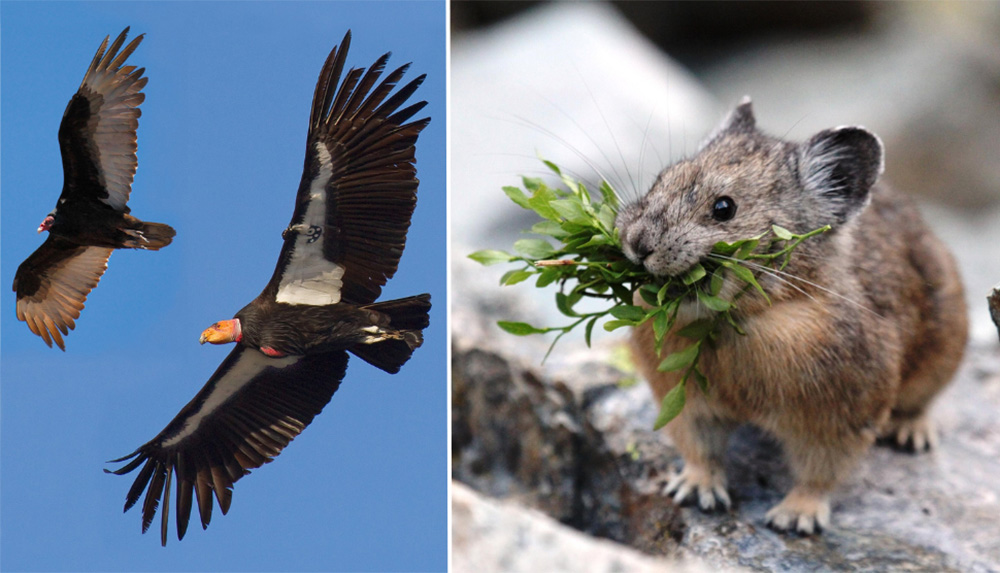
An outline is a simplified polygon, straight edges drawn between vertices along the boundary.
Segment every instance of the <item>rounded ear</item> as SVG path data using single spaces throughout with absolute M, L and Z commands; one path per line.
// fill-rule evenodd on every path
M 749 96 L 744 96 L 738 106 L 731 112 L 718 131 L 720 133 L 753 132 L 756 126 L 755 118 L 753 113 L 751 100 Z
M 869 191 L 884 170 L 884 155 L 882 143 L 876 135 L 861 127 L 840 127 L 820 132 L 799 147 L 801 183 L 806 193 L 816 198 L 820 203 L 820 208 L 832 216 L 833 222 L 842 223 L 863 209 L 869 200 Z
M 734 108 L 720 126 L 715 129 L 701 144 L 699 148 L 699 152 L 707 147 L 727 134 L 745 133 L 750 134 L 754 132 L 756 128 L 756 123 L 752 108 L 752 103 L 749 96 L 744 96 L 738 106 Z

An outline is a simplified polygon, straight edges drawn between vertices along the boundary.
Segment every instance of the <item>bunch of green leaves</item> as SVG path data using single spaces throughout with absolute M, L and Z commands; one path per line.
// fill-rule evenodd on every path
M 525 238 L 513 243 L 514 254 L 499 250 L 480 250 L 468 256 L 481 264 L 520 263 L 521 267 L 504 273 L 500 285 L 513 285 L 534 277 L 536 287 L 560 286 L 555 296 L 557 309 L 572 320 L 564 326 L 538 327 L 524 322 L 498 321 L 500 327 L 511 334 L 524 335 L 557 332 L 548 353 L 563 335 L 584 324 L 586 344 L 590 347 L 593 328 L 603 318 L 606 331 L 652 322 L 657 354 L 661 353 L 666 334 L 672 330 L 683 301 L 696 301 L 712 312 L 678 330 L 675 334 L 691 341 L 687 346 L 662 358 L 659 371 L 682 371 L 680 382 L 665 396 L 654 428 L 659 429 L 679 414 L 685 403 L 687 381 L 692 380 L 706 393 L 709 381 L 698 366 L 702 348 L 715 340 L 721 327 L 727 324 L 744 334 L 733 314 L 738 297 L 752 288 L 770 301 L 749 266 L 784 269 L 794 249 L 804 240 L 830 229 L 824 227 L 799 236 L 777 225 L 764 234 L 730 243 L 720 242 L 714 245 L 711 255 L 681 276 L 659 279 L 626 258 L 622 251 L 619 232 L 614 224 L 619 206 L 617 195 L 605 181 L 599 185 L 600 199 L 594 198 L 583 184 L 563 174 L 555 164 L 544 162 L 560 179 L 564 188 L 551 188 L 540 179 L 523 177 L 523 187 L 503 187 L 508 197 L 518 205 L 536 213 L 541 219 L 528 232 L 556 240 Z M 731 302 L 719 296 L 726 277 L 731 275 L 745 285 Z M 584 298 L 603 300 L 606 304 L 601 310 L 586 312 L 574 308 Z M 636 291 L 646 306 L 634 305 Z

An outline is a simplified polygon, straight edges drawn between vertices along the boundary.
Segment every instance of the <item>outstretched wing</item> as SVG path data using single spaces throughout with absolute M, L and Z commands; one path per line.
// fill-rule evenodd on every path
M 172 479 L 177 479 L 176 520 L 178 539 L 182 539 L 186 531 L 194 498 L 197 502 L 202 526 L 206 529 L 211 519 L 214 493 L 223 514 L 227 513 L 231 503 L 233 483 L 253 469 L 271 461 L 303 430 L 331 399 L 346 371 L 348 356 L 344 351 L 316 355 L 270 358 L 255 349 L 237 345 L 202 389 L 156 437 L 131 454 L 110 463 L 133 460 L 120 469 L 106 472 L 123 475 L 143 466 L 126 497 L 125 512 L 136 504 L 145 489 L 142 506 L 142 532 L 147 532 L 162 498 L 161 543 L 166 544 Z
M 426 77 L 422 75 L 391 94 L 409 67 L 408 63 L 380 79 L 390 54 L 382 55 L 369 69 L 350 69 L 338 87 L 352 35 L 348 32 L 340 46 L 334 48 L 324 64 L 314 93 L 304 170 L 291 223 L 283 235 L 284 243 L 273 277 L 262 295 L 287 304 L 326 305 L 343 301 L 361 305 L 376 301 L 386 280 L 394 275 L 404 246 L 416 200 L 417 185 L 414 151 L 418 135 L 431 119 L 427 118 L 404 123 L 427 104 L 423 101 L 400 109 Z
M 122 65 L 142 40 L 142 34 L 121 49 L 130 28 L 126 28 L 108 48 L 108 36 L 102 43 L 95 55 L 77 92 L 68 103 L 58 133 L 64 172 L 64 188 L 59 202 L 75 200 L 99 200 L 119 211 L 128 212 L 127 203 L 137 165 L 136 151 L 137 145 L 136 132 L 141 111 L 138 107 L 146 95 L 140 92 L 149 79 L 143 76 L 145 69 Z
M 42 337 L 50 348 L 53 340 L 60 349 L 65 350 L 62 335 L 67 335 L 69 330 L 73 329 L 90 291 L 96 287 L 107 267 L 107 262 L 113 249 L 100 247 L 81 246 L 51 234 L 46 241 L 18 267 L 13 284 L 17 299 L 16 311 L 18 319 L 26 322 L 33 333 Z

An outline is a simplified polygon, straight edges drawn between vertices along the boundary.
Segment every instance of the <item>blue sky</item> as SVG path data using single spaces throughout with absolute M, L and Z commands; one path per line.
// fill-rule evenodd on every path
M 445 16 L 443 3 L 3 3 L 0 7 L 2 69 L 0 215 L 3 299 L 0 404 L 0 569 L 14 570 L 204 570 L 445 570 L 447 523 L 445 139 Z M 195 516 L 184 540 L 178 543 L 173 528 L 165 550 L 156 531 L 141 536 L 138 508 L 122 514 L 122 504 L 133 478 L 104 475 L 104 461 L 129 453 L 159 432 L 206 381 L 231 348 L 197 345 L 199 333 L 213 321 L 229 318 L 260 292 L 272 272 L 301 174 L 312 91 L 323 60 L 349 27 L 354 33 L 348 65 L 364 66 L 391 49 L 390 67 L 413 61 L 408 78 L 424 72 L 429 76 L 413 100 L 426 99 L 432 122 L 418 140 L 418 204 L 399 272 L 383 291 L 383 300 L 430 291 L 434 305 L 425 344 L 397 376 L 389 376 L 353 357 L 343 384 L 323 413 L 277 459 L 236 483 L 230 514 L 215 513 L 207 531 L 202 531 Z M 15 296 L 9 289 L 18 264 L 44 240 L 34 229 L 55 204 L 63 181 L 56 133 L 62 113 L 104 35 L 115 36 L 127 25 L 147 36 L 129 62 L 147 68 L 148 82 L 139 131 L 139 164 L 130 205 L 136 217 L 171 224 L 179 233 L 173 244 L 160 252 L 115 251 L 99 287 L 92 292 L 64 353 L 48 347 L 15 318 Z

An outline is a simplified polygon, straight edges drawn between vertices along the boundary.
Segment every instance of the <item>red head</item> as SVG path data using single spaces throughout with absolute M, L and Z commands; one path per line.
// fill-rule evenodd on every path
M 38 234 L 39 233 L 50 230 L 54 222 L 54 216 L 50 214 L 42 221 L 37 230 Z

